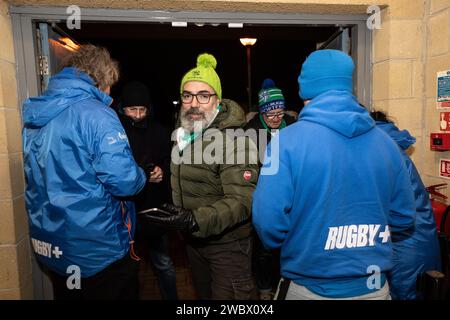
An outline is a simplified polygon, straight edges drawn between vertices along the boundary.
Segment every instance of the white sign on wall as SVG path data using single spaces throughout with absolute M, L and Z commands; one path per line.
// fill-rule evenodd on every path
M 440 129 L 441 131 L 450 132 L 450 112 L 440 112 L 440 122 L 439 120 L 440 125 Z
M 439 172 L 439 177 L 443 178 L 450 179 L 450 159 L 440 159 Z
M 450 108 L 450 70 L 445 70 L 447 71 L 441 71 L 437 73 L 437 108 Z

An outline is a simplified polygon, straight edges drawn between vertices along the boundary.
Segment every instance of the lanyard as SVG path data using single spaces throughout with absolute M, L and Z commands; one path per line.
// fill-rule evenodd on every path
M 132 223 L 130 215 L 128 213 L 128 221 L 126 221 L 127 213 L 125 208 L 126 206 L 122 200 L 120 204 L 121 205 L 122 217 L 123 224 L 126 226 L 128 233 L 129 238 L 130 250 L 129 252 L 132 259 L 136 261 L 140 261 L 140 257 L 135 254 L 134 247 L 134 240 L 131 235 L 132 225 Z
M 196 139 L 197 139 L 197 137 L 204 133 L 211 124 L 215 119 L 221 110 L 222 108 L 222 104 L 219 104 L 217 107 L 215 116 L 213 118 L 210 123 L 206 126 L 207 127 L 200 132 L 193 132 L 188 135 L 184 135 L 180 137 L 183 142 L 181 145 L 179 142 L 179 147 L 180 153 L 184 148 L 186 146 Z M 179 130 L 183 130 L 180 126 Z

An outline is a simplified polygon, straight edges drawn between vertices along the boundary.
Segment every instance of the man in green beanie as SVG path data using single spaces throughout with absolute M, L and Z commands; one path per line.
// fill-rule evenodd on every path
M 174 205 L 164 205 L 158 210 L 147 213 L 148 221 L 164 228 L 181 230 L 185 236 L 188 256 L 191 264 L 195 289 L 199 299 L 256 299 L 256 291 L 251 269 L 252 244 L 251 205 L 253 191 L 257 182 L 258 170 L 257 160 L 251 163 L 250 158 L 257 159 L 257 150 L 253 142 L 247 137 L 233 133 L 230 139 L 230 132 L 245 125 L 245 116 L 243 110 L 236 102 L 222 98 L 221 82 L 215 70 L 217 61 L 211 54 L 200 54 L 197 60 L 197 67 L 186 73 L 182 79 L 180 89 L 181 98 L 180 125 L 176 132 L 176 145 L 172 153 L 171 178 Z M 242 151 L 246 156 L 244 161 L 238 162 Z M 211 148 L 218 142 L 222 142 L 221 148 Z M 214 155 L 208 158 L 208 152 L 214 149 Z M 245 146 L 243 151 L 239 149 L 239 145 Z

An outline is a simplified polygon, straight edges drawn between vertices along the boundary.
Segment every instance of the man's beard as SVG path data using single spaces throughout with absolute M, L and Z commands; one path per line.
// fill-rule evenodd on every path
M 213 120 L 216 114 L 216 110 L 212 110 L 209 112 L 204 112 L 199 110 L 201 109 L 192 107 L 187 110 L 181 110 L 180 118 L 181 122 L 181 126 L 186 130 L 190 132 L 197 132 L 202 130 L 209 126 Z M 190 115 L 200 115 L 202 118 L 195 120 L 190 119 Z

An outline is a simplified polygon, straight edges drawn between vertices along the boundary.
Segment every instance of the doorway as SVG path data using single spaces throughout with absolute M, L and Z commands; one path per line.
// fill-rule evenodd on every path
M 83 9 L 81 30 L 70 30 L 66 26 L 67 15 L 64 8 L 11 7 L 17 64 L 20 102 L 29 96 L 37 95 L 44 89 L 49 76 L 57 72 L 59 57 L 63 56 L 69 42 L 61 38 L 69 38 L 75 43 L 89 43 L 105 46 L 121 66 L 121 79 L 110 94 L 117 101 L 124 83 L 129 80 L 140 80 L 147 83 L 153 92 L 156 119 L 169 127 L 173 126 L 177 110 L 173 102 L 178 100 L 179 86 L 182 75 L 195 65 L 197 54 L 207 51 L 216 56 L 218 62 L 217 71 L 221 79 L 225 98 L 230 98 L 243 105 L 247 112 L 253 111 L 257 103 L 257 93 L 265 77 L 274 78 L 276 85 L 283 89 L 288 109 L 299 112 L 303 103 L 298 97 L 297 78 L 302 64 L 309 53 L 320 48 L 334 48 L 346 51 L 353 57 L 356 66 L 355 79 L 355 91 L 358 98 L 364 105 L 370 105 L 370 69 L 371 35 L 365 24 L 366 15 L 328 15 L 187 12 L 168 12 L 137 10 L 115 10 Z M 247 36 L 258 38 L 257 43 L 252 47 L 251 106 L 247 102 L 248 86 L 245 50 L 238 38 Z M 48 280 L 35 263 L 33 270 L 35 293 L 36 299 L 49 299 L 52 295 Z M 55 47 L 45 48 L 51 39 L 55 41 Z

